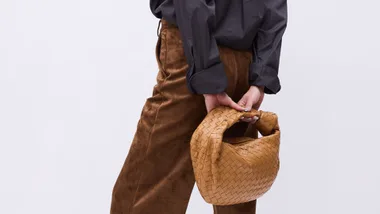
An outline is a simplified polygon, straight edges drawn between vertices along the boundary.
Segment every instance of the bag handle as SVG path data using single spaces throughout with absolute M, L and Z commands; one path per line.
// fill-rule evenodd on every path
M 238 122 L 241 117 L 252 117 L 257 116 L 258 118 L 255 123 L 256 128 L 263 136 L 267 136 L 273 133 L 277 130 L 279 130 L 278 119 L 277 115 L 274 113 L 260 110 L 252 109 L 249 111 L 239 111 L 227 106 L 220 106 L 215 108 L 208 113 L 207 117 L 224 118 L 224 121 L 217 121 L 217 126 L 219 130 L 217 131 L 223 133 L 234 124 Z

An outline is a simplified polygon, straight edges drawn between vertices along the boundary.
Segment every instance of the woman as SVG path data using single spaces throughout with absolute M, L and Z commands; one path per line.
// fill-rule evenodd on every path
M 142 110 L 133 141 L 123 167 L 113 189 L 111 208 L 111 214 L 176 214 L 185 213 L 195 181 L 190 157 L 189 144 L 193 132 L 209 111 L 220 105 L 226 105 L 241 111 L 259 108 L 265 94 L 277 94 L 281 88 L 278 73 L 282 37 L 287 23 L 287 0 L 150 0 L 150 8 L 162 25 L 156 47 L 156 58 L 159 69 L 152 95 L 147 100 Z M 228 206 L 213 206 L 214 212 L 220 214 L 255 213 L 256 207 L 256 200 L 250 202 Z M 235 124 L 229 131 L 229 135 L 241 135 L 247 128 L 249 123 L 253 123 L 256 118 L 242 118 L 240 123 Z

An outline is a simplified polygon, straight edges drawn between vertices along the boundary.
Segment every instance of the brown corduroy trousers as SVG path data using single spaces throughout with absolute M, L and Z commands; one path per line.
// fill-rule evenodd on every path
M 195 181 L 190 154 L 190 141 L 192 134 L 207 113 L 203 95 L 191 94 L 186 85 L 186 74 L 188 66 L 184 52 L 178 27 L 162 20 L 162 25 L 156 47 L 156 58 L 159 70 L 156 78 L 157 82 L 153 89 L 152 96 L 147 99 L 142 111 L 130 149 L 112 192 L 111 214 L 184 214 L 186 210 Z M 228 80 L 227 94 L 236 102 L 249 90 L 248 73 L 252 55 L 250 51 L 235 50 L 224 46 L 219 46 L 220 56 L 223 63 Z M 215 214 L 254 214 L 256 210 L 256 200 L 250 202 L 227 206 L 213 206 Z M 226 131 L 225 135 L 243 135 L 248 126 L 246 122 L 239 122 Z

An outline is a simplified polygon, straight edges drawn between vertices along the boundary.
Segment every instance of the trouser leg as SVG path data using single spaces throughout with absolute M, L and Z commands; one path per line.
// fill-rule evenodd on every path
M 224 206 L 213 206 L 214 210 L 214 214 L 255 214 L 256 212 L 256 200 L 250 202 L 232 205 Z
M 180 214 L 185 213 L 195 181 L 190 154 L 190 141 L 192 134 L 207 113 L 203 96 L 191 94 L 188 90 L 186 84 L 186 74 L 188 66 L 186 62 L 178 29 L 170 27 L 164 22 L 156 48 L 156 53 L 159 70 L 157 77 L 157 84 L 154 86 L 152 96 L 147 99 L 143 108 L 129 152 L 113 189 L 111 207 L 111 214 Z M 245 79 L 248 72 L 239 71 L 239 66 L 237 62 L 235 53 L 231 49 L 220 47 L 221 58 L 225 65 L 225 69 L 229 79 L 228 94 L 236 99 L 238 95 L 233 96 L 241 91 L 247 90 L 247 85 L 240 82 L 239 76 L 242 72 Z M 228 133 L 236 133 L 232 130 L 244 130 L 246 126 L 238 125 Z M 217 211 L 223 214 L 228 214 L 223 207 L 216 207 Z M 247 57 L 244 62 L 248 62 Z
M 193 132 L 207 113 L 203 96 L 189 93 L 186 84 L 186 78 L 187 65 L 181 44 L 175 31 L 163 27 L 156 48 L 156 53 L 159 70 L 157 77 L 157 83 L 154 87 L 152 96 L 147 99 L 142 111 L 134 138 L 125 162 L 116 182 L 113 190 L 111 206 L 111 214 L 180 214 L 185 212 L 195 181 L 190 156 L 190 140 Z

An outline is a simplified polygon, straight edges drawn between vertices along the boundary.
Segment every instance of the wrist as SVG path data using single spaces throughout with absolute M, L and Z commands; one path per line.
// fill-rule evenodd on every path
M 225 92 L 219 92 L 221 93 L 207 94 L 203 94 L 203 96 L 207 98 L 208 97 L 214 97 L 218 95 L 221 95 Z
M 263 86 L 251 85 L 250 88 L 253 89 L 251 88 L 259 90 L 260 92 L 264 92 L 264 90 L 265 86 Z

